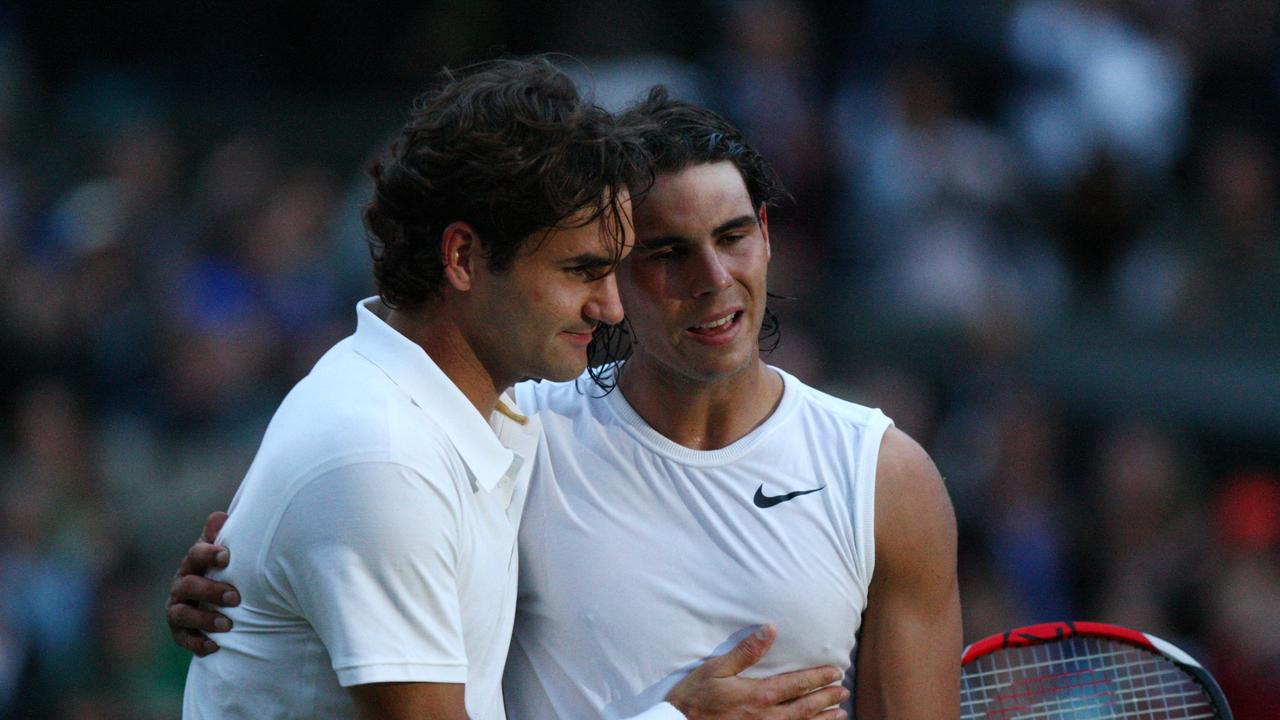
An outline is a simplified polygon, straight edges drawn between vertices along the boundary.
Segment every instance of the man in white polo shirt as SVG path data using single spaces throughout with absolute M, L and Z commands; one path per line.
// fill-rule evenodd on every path
M 512 623 L 517 565 L 515 524 L 508 514 L 514 491 L 528 473 L 537 427 L 499 419 L 496 434 L 485 419 L 495 413 L 520 418 L 498 400 L 500 392 L 522 377 L 571 378 L 586 366 L 586 349 L 596 325 L 622 320 L 612 269 L 629 248 L 629 189 L 646 167 L 639 147 L 616 129 L 611 115 L 581 100 L 569 79 L 546 61 L 489 63 L 450 78 L 420 101 L 387 158 L 374 165 L 375 197 L 366 210 L 380 297 L 359 304 L 357 332 L 331 349 L 281 404 L 233 504 L 220 540 L 238 553 L 221 576 L 237 585 L 243 598 L 220 653 L 192 662 L 183 703 L 186 718 L 504 718 L 500 684 Z
M 366 210 L 380 297 L 360 302 L 356 333 L 331 349 L 283 401 L 236 496 L 218 541 L 237 554 L 217 578 L 237 585 L 241 599 L 220 652 L 193 660 L 183 701 L 186 718 L 408 718 L 500 720 L 506 716 L 499 684 L 511 633 L 517 568 L 516 523 L 539 429 L 498 397 L 502 389 L 525 377 L 570 380 L 586 366 L 586 350 L 597 325 L 623 319 L 612 270 L 631 245 L 630 187 L 644 187 L 644 151 L 607 113 L 581 100 L 571 80 L 544 60 L 491 62 L 452 76 L 418 103 L 389 156 L 374 166 L 375 198 Z M 710 663 L 668 696 L 697 717 L 720 717 L 739 705 L 761 708 L 804 695 L 773 715 L 810 718 L 835 700 L 831 691 L 807 692 L 830 681 L 828 667 L 760 683 L 731 677 L 768 644 L 747 641 L 731 663 Z M 680 717 L 673 705 L 656 701 L 645 717 Z

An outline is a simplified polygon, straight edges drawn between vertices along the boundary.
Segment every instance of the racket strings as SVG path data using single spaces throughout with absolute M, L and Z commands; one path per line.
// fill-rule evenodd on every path
M 962 720 L 1046 720 L 1065 719 L 1188 720 L 1214 718 L 1218 715 L 1207 695 L 1193 679 L 1164 657 L 1116 642 L 1095 638 L 1072 638 L 1066 641 L 1003 649 L 966 666 L 962 680 Z

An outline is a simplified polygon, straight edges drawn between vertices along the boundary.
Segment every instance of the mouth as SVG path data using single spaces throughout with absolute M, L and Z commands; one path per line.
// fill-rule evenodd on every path
M 562 331 L 561 334 L 573 344 L 585 347 L 590 344 L 594 334 L 594 328 L 582 331 Z
M 730 339 L 738 331 L 744 312 L 740 309 L 727 312 L 698 325 L 688 327 L 684 330 L 700 340 L 713 342 Z

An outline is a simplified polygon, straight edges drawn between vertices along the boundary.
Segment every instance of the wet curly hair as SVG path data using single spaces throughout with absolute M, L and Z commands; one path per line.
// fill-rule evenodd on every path
M 443 228 L 461 220 L 476 228 L 489 269 L 503 273 L 542 230 L 585 225 L 601 218 L 621 257 L 624 223 L 619 190 L 643 186 L 650 175 L 648 157 L 632 130 L 623 129 L 611 114 L 582 97 L 573 81 L 544 55 L 528 59 L 503 59 L 440 73 L 436 87 L 416 99 L 407 122 L 385 156 L 371 165 L 375 196 L 363 210 L 378 291 L 384 303 L 392 308 L 418 308 L 437 296 L 444 283 L 440 241 Z
M 696 104 L 673 98 L 664 86 L 653 86 L 643 99 L 628 108 L 617 119 L 620 125 L 637 133 L 645 149 L 650 154 L 653 172 L 658 175 L 678 172 L 691 166 L 726 161 L 733 163 L 740 173 L 754 207 L 773 206 L 790 197 L 774 169 L 747 142 L 741 131 L 716 112 Z

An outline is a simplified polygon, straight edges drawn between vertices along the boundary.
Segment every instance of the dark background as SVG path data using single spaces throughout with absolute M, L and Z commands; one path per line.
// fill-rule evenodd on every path
M 615 109 L 656 81 L 726 113 L 779 169 L 795 199 L 770 214 L 782 342 L 769 360 L 833 394 L 883 409 L 929 449 L 947 479 L 961 524 L 961 565 L 967 641 L 1014 625 L 1072 617 L 1132 625 L 1183 645 L 1221 678 L 1241 720 L 1270 717 L 1280 705 L 1280 162 L 1280 8 L 1264 0 L 793 1 L 579 2 L 49 2 L 0 4 L 0 635 L 0 718 L 177 718 L 187 658 L 169 643 L 161 618 L 169 576 L 207 511 L 227 506 L 277 401 L 330 344 L 352 331 L 352 304 L 372 291 L 357 209 L 368 189 L 364 169 L 438 70 L 504 54 L 565 53 L 560 62 Z

